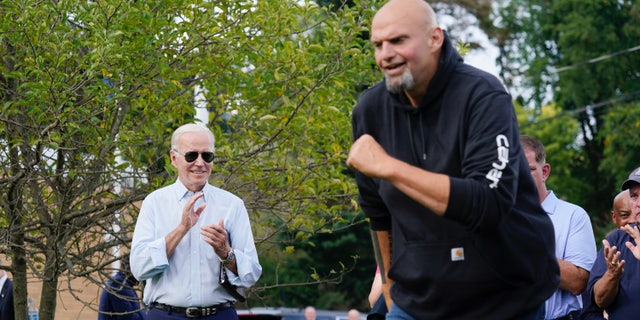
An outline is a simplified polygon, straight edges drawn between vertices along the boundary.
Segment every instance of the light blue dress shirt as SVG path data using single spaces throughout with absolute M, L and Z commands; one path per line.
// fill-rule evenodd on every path
M 597 252 L 595 240 L 590 219 L 586 211 L 582 208 L 574 204 L 558 199 L 552 191 L 550 191 L 542 204 L 543 209 L 547 212 L 554 226 L 556 246 L 555 247 L 556 257 L 563 260 L 570 262 L 579 267 L 589 271 L 595 261 Z M 550 298 L 545 303 L 546 310 L 545 319 L 553 319 L 564 316 L 572 311 L 582 309 L 582 302 L 581 295 L 574 295 L 567 291 L 558 288 Z
M 261 275 L 262 269 L 258 259 L 249 218 L 243 201 L 231 193 L 208 184 L 203 188 L 204 196 L 195 203 L 194 209 L 203 202 L 207 204 L 197 222 L 182 239 L 176 248 L 171 258 L 167 258 L 165 236 L 179 225 L 184 205 L 193 194 L 179 180 L 173 184 L 157 190 L 149 194 L 142 203 L 133 238 L 130 259 L 132 273 L 139 281 L 146 281 L 143 298 L 146 305 L 156 302 L 178 307 L 204 307 L 235 300 L 219 283 L 220 261 L 212 247 L 203 240 L 199 230 L 201 226 L 218 223 L 222 218 L 236 257 L 238 276 L 228 270 L 229 281 L 235 285 L 247 288 L 255 284 Z

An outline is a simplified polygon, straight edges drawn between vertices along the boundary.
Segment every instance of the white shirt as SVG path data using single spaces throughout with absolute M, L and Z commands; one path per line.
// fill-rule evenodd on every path
M 143 202 L 135 228 L 132 244 L 130 262 L 132 273 L 140 281 L 146 280 L 143 299 L 146 305 L 156 302 L 178 307 L 204 307 L 235 300 L 223 287 L 218 284 L 220 263 L 219 259 L 212 247 L 201 238 L 200 227 L 205 225 L 216 224 L 223 218 L 236 258 L 238 276 L 227 270 L 230 283 L 243 287 L 249 287 L 255 284 L 261 275 L 262 269 L 259 263 L 247 211 L 242 200 L 231 193 L 208 184 L 203 189 L 204 196 L 193 206 L 197 207 L 202 200 L 207 204 L 198 221 L 181 240 L 171 258 L 167 259 L 165 237 L 180 223 L 183 206 L 192 194 L 179 180 L 174 184 L 157 190 L 148 195 Z
M 0 277 L 0 291 L 3 288 L 5 283 L 8 278 L 8 277 L 6 273 L 7 272 L 1 271 L 3 275 L 4 276 Z M 4 296 L 0 296 L 0 299 L 4 299 L 5 298 Z

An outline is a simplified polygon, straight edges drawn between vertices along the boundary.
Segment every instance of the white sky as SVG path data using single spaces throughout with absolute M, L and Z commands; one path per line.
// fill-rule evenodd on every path
M 498 55 L 499 54 L 498 49 L 487 41 L 487 42 L 482 44 L 484 48 L 469 51 L 464 57 L 466 63 L 488 72 L 494 75 L 499 78 L 499 69 L 495 62 Z
M 491 43 L 485 33 L 476 26 L 472 26 L 469 30 L 465 30 L 465 35 L 456 35 L 466 37 L 459 40 L 466 42 L 476 42 L 480 44 L 482 48 L 471 50 L 463 57 L 466 63 L 493 74 L 497 77 L 499 69 L 495 62 L 496 59 L 499 53 L 498 49 Z M 438 23 L 445 29 L 449 29 L 449 26 L 453 26 L 459 22 L 452 16 L 445 15 L 443 16 L 438 16 Z M 469 15 L 467 18 L 472 20 L 476 20 L 474 16 Z

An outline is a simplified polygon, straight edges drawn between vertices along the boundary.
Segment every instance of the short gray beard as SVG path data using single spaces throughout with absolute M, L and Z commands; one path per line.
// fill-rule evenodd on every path
M 401 93 L 405 91 L 410 90 L 414 87 L 415 83 L 414 79 L 409 69 L 405 69 L 405 70 L 402 74 L 399 79 L 390 77 L 387 75 L 385 75 L 385 82 L 387 90 L 392 93 L 396 94 Z

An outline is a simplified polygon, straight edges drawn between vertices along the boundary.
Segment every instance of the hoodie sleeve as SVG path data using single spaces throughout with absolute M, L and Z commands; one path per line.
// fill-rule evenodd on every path
M 520 177 L 523 163 L 525 159 L 519 144 L 519 134 L 515 114 L 510 96 L 506 92 L 498 90 L 494 90 L 476 98 L 472 95 L 471 100 L 464 116 L 465 126 L 464 135 L 465 143 L 461 145 L 462 160 L 460 177 L 451 177 L 450 195 L 445 217 L 460 222 L 471 230 L 491 228 L 500 222 L 513 208 L 518 190 L 519 179 L 532 179 L 528 177 Z
M 382 231 L 391 229 L 391 217 L 386 205 L 380 196 L 378 191 L 379 187 L 379 179 L 371 178 L 357 171 L 355 173 L 357 186 L 359 191 L 359 203 L 363 211 L 370 219 L 370 226 L 372 230 Z M 372 90 L 368 90 L 362 97 L 354 109 L 352 116 L 352 126 L 353 142 L 366 133 L 370 134 L 377 140 L 375 129 L 382 125 L 371 122 L 377 118 L 369 116 L 365 116 L 365 111 L 372 100 L 375 100 L 375 88 Z

